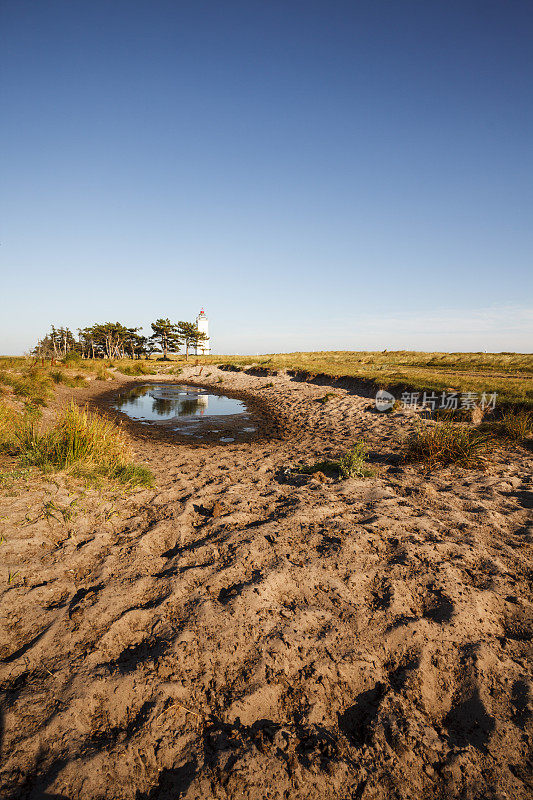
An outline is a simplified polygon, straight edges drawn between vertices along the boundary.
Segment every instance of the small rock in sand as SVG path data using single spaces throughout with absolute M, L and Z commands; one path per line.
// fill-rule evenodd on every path
M 223 512 L 223 508 L 220 502 L 219 501 L 215 501 L 211 510 L 211 515 L 213 518 L 217 518 L 221 516 Z

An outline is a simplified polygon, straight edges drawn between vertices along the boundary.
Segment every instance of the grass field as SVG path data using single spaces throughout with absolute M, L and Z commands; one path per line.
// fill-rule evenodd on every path
M 503 353 L 453 353 L 398 351 L 318 351 L 252 356 L 190 356 L 188 363 L 183 356 L 174 356 L 171 363 L 152 359 L 134 362 L 129 359 L 110 362 L 103 360 L 80 360 L 58 365 L 41 367 L 31 359 L 20 357 L 0 357 L 0 393 L 14 393 L 18 399 L 37 405 L 46 404 L 54 384 L 83 385 L 85 375 L 92 373 L 101 380 L 111 377 L 109 370 L 113 367 L 127 375 L 156 375 L 159 371 L 179 375 L 179 369 L 187 363 L 230 365 L 240 369 L 258 367 L 273 371 L 288 370 L 310 376 L 353 377 L 390 390 L 394 393 L 408 389 L 415 391 L 446 391 L 498 393 L 498 406 L 520 406 L 533 409 L 533 354 Z
M 399 351 L 367 352 L 339 351 L 301 352 L 255 356 L 210 356 L 208 362 L 220 365 L 231 364 L 241 368 L 256 366 L 275 371 L 284 370 L 335 377 L 348 376 L 368 381 L 393 392 L 410 388 L 414 391 L 450 391 L 483 393 L 498 393 L 498 405 L 526 406 L 533 409 L 533 355 L 512 353 L 451 353 Z

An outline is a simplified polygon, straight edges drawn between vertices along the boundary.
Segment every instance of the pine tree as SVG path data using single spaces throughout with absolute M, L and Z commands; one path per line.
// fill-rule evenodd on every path
M 178 352 L 181 338 L 178 332 L 178 324 L 171 323 L 169 319 L 161 318 L 150 324 L 154 333 L 149 338 L 159 346 L 160 350 L 163 354 L 163 360 L 168 360 L 167 352 Z

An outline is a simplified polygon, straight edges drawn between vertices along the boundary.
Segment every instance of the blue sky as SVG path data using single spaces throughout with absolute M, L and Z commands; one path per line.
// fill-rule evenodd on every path
M 192 319 L 203 305 L 210 318 L 213 351 L 223 354 L 325 349 L 530 350 L 533 339 L 532 265 L 533 223 L 533 6 L 530 1 L 408 0 L 299 0 L 3 0 L 0 9 L 1 154 L 0 265 L 2 280 L 0 353 L 22 353 L 53 324 L 78 328 L 99 320 L 146 326 L 155 318 Z

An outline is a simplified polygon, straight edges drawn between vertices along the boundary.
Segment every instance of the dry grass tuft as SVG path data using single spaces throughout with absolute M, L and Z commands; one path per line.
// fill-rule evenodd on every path
M 55 425 L 49 432 L 37 437 L 34 464 L 45 468 L 66 469 L 76 463 L 82 462 L 105 467 L 110 470 L 131 460 L 132 454 L 124 434 L 118 427 L 108 420 L 86 410 L 81 410 L 73 404 L 61 413 Z
M 528 439 L 533 433 L 533 414 L 523 410 L 507 410 L 499 420 L 484 422 L 480 428 L 482 430 L 491 433 L 501 438 L 516 442 L 522 442 Z
M 492 437 L 488 434 L 464 425 L 458 425 L 451 422 L 446 422 L 433 425 L 421 426 L 404 441 L 404 461 L 421 462 L 429 468 L 454 464 L 464 467 L 483 467 L 491 448 Z
M 113 375 L 107 370 L 104 364 L 98 364 L 95 370 L 96 379 L 105 381 L 113 379 Z
M 119 371 L 123 374 L 130 376 L 146 375 L 150 375 L 157 374 L 157 370 L 153 369 L 145 363 L 140 361 L 138 361 L 128 365 L 118 367 Z

